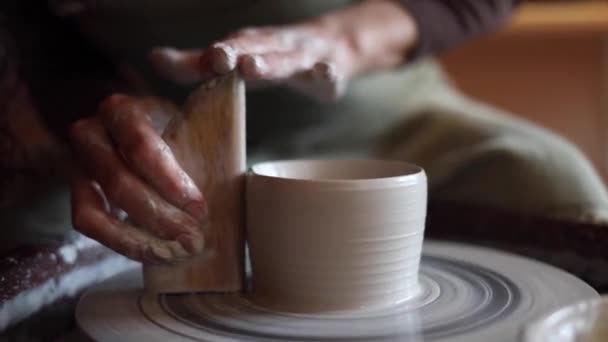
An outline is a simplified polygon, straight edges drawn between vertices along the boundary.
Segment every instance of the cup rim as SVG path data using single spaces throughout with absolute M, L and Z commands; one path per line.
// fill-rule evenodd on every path
M 425 172 L 423 168 L 415 164 L 407 162 L 395 160 L 377 159 L 282 159 L 280 160 L 272 160 L 257 163 L 249 167 L 247 175 L 250 177 L 254 177 L 267 180 L 273 182 L 277 182 L 295 184 L 311 184 L 345 186 L 376 186 L 389 185 L 394 186 L 419 184 L 421 177 L 426 178 Z M 347 163 L 355 165 L 360 163 L 371 164 L 381 164 L 400 167 L 407 171 L 393 175 L 364 178 L 322 178 L 300 177 L 287 177 L 265 174 L 259 169 L 265 166 L 281 164 L 298 164 L 296 163 L 319 164 L 337 163 L 342 164 Z

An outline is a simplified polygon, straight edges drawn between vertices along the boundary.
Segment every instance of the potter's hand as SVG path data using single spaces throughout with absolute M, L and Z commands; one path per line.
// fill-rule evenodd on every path
M 171 48 L 158 48 L 152 52 L 151 59 L 159 71 L 167 78 L 179 83 L 198 81 L 217 76 L 238 68 L 242 77 L 246 80 L 249 86 L 261 86 L 274 83 L 284 83 L 315 97 L 326 100 L 338 97 L 344 90 L 349 69 L 345 48 L 337 47 L 338 43 L 331 37 L 315 30 L 314 27 L 304 25 L 280 28 L 249 28 L 238 32 L 202 51 L 184 51 Z
M 71 133 L 76 154 L 82 164 L 84 173 L 74 182 L 72 189 L 73 225 L 82 233 L 135 260 L 151 262 L 158 261 L 169 261 L 177 257 L 186 257 L 200 252 L 204 246 L 200 228 L 201 224 L 206 218 L 206 206 L 202 194 L 191 179 L 178 164 L 171 151 L 158 133 L 178 109 L 156 100 L 130 97 L 125 95 L 113 95 L 102 103 L 96 116 L 78 121 L 72 128 Z M 116 212 L 126 212 L 131 223 L 121 220 Z
M 349 79 L 364 72 L 394 67 L 402 63 L 408 51 L 416 41 L 416 29 L 413 21 L 406 11 L 392 0 L 369 0 L 306 22 L 288 26 L 274 27 L 250 28 L 239 31 L 205 49 L 188 51 L 169 48 L 157 48 L 151 54 L 151 60 L 162 75 L 178 83 L 192 83 L 238 69 L 243 78 L 251 84 L 282 83 L 322 100 L 336 99 L 344 92 Z

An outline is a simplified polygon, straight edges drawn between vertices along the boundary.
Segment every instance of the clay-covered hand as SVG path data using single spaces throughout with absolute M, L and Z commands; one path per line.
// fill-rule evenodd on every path
M 281 83 L 321 100 L 334 100 L 344 93 L 349 79 L 364 72 L 394 67 L 402 63 L 416 39 L 416 28 L 414 22 L 404 8 L 392 0 L 369 0 L 305 22 L 286 26 L 247 28 L 234 33 L 204 49 L 198 50 L 182 50 L 166 47 L 158 48 L 152 51 L 151 60 L 161 74 L 173 81 L 186 84 L 214 77 L 238 69 L 249 85 L 260 85 Z
M 74 182 L 72 189 L 72 202 L 73 224 L 77 230 L 122 254 L 133 259 L 146 262 L 163 262 L 200 253 L 204 244 L 201 227 L 207 218 L 206 204 L 202 194 L 189 176 L 182 169 L 160 134 L 172 115 L 179 115 L 177 108 L 158 99 L 132 97 L 124 95 L 113 95 L 102 103 L 96 116 L 80 120 L 72 126 L 71 135 L 76 154 L 83 166 L 83 171 Z M 129 220 L 123 220 L 125 211 Z

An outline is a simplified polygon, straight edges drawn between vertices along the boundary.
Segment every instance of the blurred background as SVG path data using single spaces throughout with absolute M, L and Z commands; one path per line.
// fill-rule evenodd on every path
M 443 56 L 440 60 L 454 81 L 463 92 L 478 99 L 509 111 L 556 131 L 572 141 L 592 160 L 604 179 L 608 184 L 608 1 L 562 0 L 527 0 L 520 9 L 509 26 L 497 34 L 481 39 L 460 47 Z

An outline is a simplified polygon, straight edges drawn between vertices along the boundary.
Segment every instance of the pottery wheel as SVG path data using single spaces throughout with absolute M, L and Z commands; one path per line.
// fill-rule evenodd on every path
M 98 341 L 364 341 L 517 341 L 523 325 L 539 315 L 580 300 L 596 297 L 597 293 L 582 281 L 560 270 L 536 261 L 488 249 L 460 244 L 425 241 L 420 271 L 421 293 L 415 298 L 388 308 L 368 311 L 305 315 L 269 311 L 251 304 L 244 296 L 235 294 L 195 294 L 148 296 L 142 295 L 140 269 L 134 269 L 92 289 L 82 297 L 76 311 L 77 321 L 82 331 L 91 338 Z

